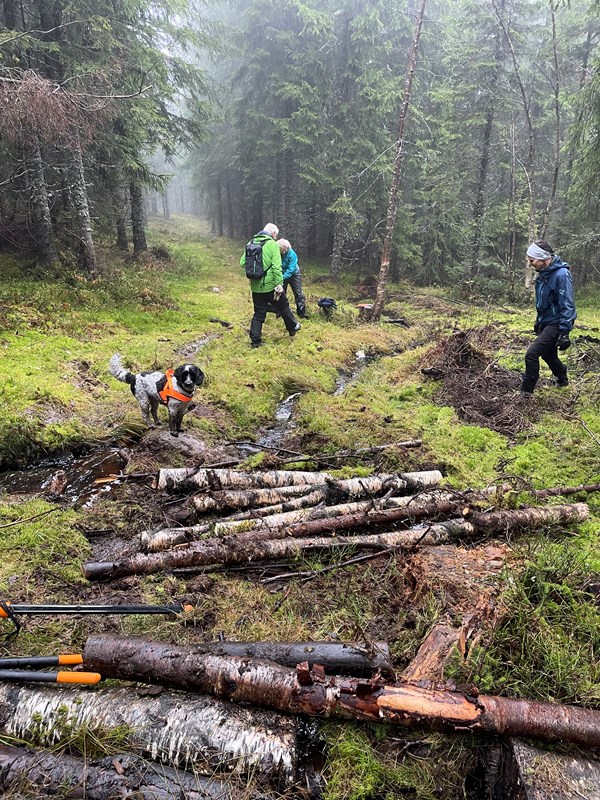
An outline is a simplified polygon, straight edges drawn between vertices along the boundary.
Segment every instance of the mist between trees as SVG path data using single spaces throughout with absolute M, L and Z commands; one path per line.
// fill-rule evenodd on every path
M 579 285 L 600 280 L 598 175 L 600 171 L 598 45 L 600 6 L 591 0 L 464 0 L 338 0 L 217 2 L 129 0 L 2 0 L 0 16 L 0 248 L 35 258 L 43 275 L 69 269 L 95 279 L 103 270 L 96 243 L 111 241 L 137 255 L 145 251 L 147 214 L 169 215 L 171 210 L 208 217 L 215 234 L 243 241 L 273 220 L 301 256 L 324 263 L 333 277 L 377 278 L 388 225 L 390 275 L 424 284 L 470 282 L 476 290 L 516 296 L 524 281 L 524 249 L 529 240 L 546 237 L 570 264 Z M 397 215 L 389 218 L 393 178 L 397 177 Z M 413 50 L 416 54 L 411 82 L 406 81 Z M 424 14 L 420 38 L 414 35 L 421 10 Z

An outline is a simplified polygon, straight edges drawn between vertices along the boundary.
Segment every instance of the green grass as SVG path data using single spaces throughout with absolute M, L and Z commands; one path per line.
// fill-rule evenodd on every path
M 269 316 L 264 329 L 265 347 L 251 351 L 247 333 L 252 311 L 248 285 L 238 264 L 242 245 L 204 235 L 196 219 L 153 222 L 149 243 L 168 246 L 172 261 L 124 259 L 111 249 L 102 253 L 106 277 L 90 285 L 68 272 L 61 277 L 39 277 L 14 258 L 0 255 L 0 318 L 5 380 L 1 383 L 0 464 L 28 464 L 50 452 L 107 440 L 121 441 L 127 430 L 139 429 L 139 413 L 128 387 L 108 375 L 108 358 L 118 350 L 133 369 L 175 366 L 181 347 L 206 339 L 195 360 L 208 374 L 199 399 L 213 412 L 209 419 L 189 417 L 189 423 L 210 446 L 231 438 L 250 439 L 271 420 L 277 403 L 292 392 L 302 391 L 295 416 L 297 438 L 308 455 L 422 437 L 422 449 L 381 453 L 378 472 L 440 467 L 449 486 L 478 487 L 513 475 L 534 488 L 600 481 L 598 390 L 599 363 L 585 372 L 586 345 L 576 341 L 566 355 L 573 383 L 566 394 L 542 387 L 532 401 L 543 411 L 529 430 L 512 438 L 463 422 L 454 409 L 434 403 L 435 383 L 422 377 L 420 369 L 432 344 L 453 332 L 497 323 L 503 338 L 495 353 L 501 365 L 514 370 L 516 390 L 533 316 L 531 308 L 504 310 L 456 301 L 450 292 L 390 284 L 389 311 L 408 320 L 411 328 L 360 323 L 357 317 L 355 275 L 346 275 L 337 286 L 329 282 L 323 265 L 302 263 L 310 316 L 299 335 L 290 340 L 281 321 Z M 599 706 L 599 612 L 584 588 L 587 574 L 600 571 L 599 539 L 600 497 L 590 495 L 591 518 L 573 534 L 525 537 L 519 542 L 514 571 L 505 573 L 502 624 L 466 665 L 455 665 L 457 679 L 478 681 L 481 691 Z M 342 639 L 387 636 L 399 666 L 405 664 L 438 616 L 448 610 L 445 598 L 425 588 L 413 608 L 403 606 L 413 578 L 392 561 L 329 572 L 308 583 L 291 582 L 286 592 L 272 592 L 252 581 L 215 573 L 211 593 L 196 592 L 195 628 L 186 629 L 171 620 L 138 617 L 119 620 L 119 632 L 185 642 L 221 632 L 228 638 L 289 640 L 334 635 Z M 57 507 L 39 499 L 16 502 L 0 498 L 0 525 L 17 524 L 1 529 L 0 594 L 20 602 L 73 602 L 87 591 L 79 569 L 92 550 L 80 529 L 93 517 L 96 527 L 113 527 L 123 535 L 153 519 L 141 500 L 122 505 L 107 498 L 91 514 Z M 460 740 L 426 739 L 427 759 L 407 751 L 399 760 L 370 727 L 332 726 L 328 728 L 329 747 L 327 800 L 380 798 L 409 793 L 418 798 L 461 798 L 460 784 L 474 753 Z M 97 621 L 29 620 L 17 644 L 21 654 L 81 648 L 87 635 L 101 628 Z M 159 574 L 137 580 L 133 590 L 148 603 L 186 596 L 185 580 Z M 333 393 L 339 369 L 353 369 L 358 349 L 376 356 L 337 397 Z M 600 329 L 600 312 L 593 293 L 578 299 L 580 324 Z M 325 294 L 335 297 L 341 310 L 328 321 L 316 312 L 316 300 Z M 339 476 L 366 474 L 370 468 L 340 465 Z M 297 563 L 303 570 L 320 566 L 317 555 Z M 227 329 L 210 319 L 228 320 L 233 326 Z M 457 761 L 454 770 L 443 769 L 448 759 Z

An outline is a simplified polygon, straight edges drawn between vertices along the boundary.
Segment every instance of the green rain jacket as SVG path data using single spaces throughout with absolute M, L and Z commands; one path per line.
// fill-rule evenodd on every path
M 279 247 L 274 239 L 268 234 L 262 231 L 252 237 L 252 241 L 262 245 L 262 260 L 265 271 L 265 275 L 260 279 L 250 281 L 251 291 L 255 293 L 266 293 L 274 290 L 275 287 L 283 283 L 282 266 L 282 261 Z M 240 266 L 245 267 L 245 251 L 240 260 Z

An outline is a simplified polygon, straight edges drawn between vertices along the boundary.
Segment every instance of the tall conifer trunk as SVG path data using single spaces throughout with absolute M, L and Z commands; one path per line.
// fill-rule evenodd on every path
M 79 131 L 75 131 L 69 150 L 70 154 L 69 170 L 71 181 L 71 202 L 75 211 L 78 227 L 78 232 L 80 240 L 83 266 L 89 277 L 94 278 L 99 274 L 95 249 L 93 240 L 91 219 L 89 209 Z
M 54 241 L 54 234 L 52 223 L 42 157 L 38 139 L 35 136 L 29 157 L 30 177 L 30 205 L 36 249 L 37 260 L 42 264 L 49 265 L 58 259 Z
M 134 249 L 134 255 L 147 251 L 147 245 L 145 232 L 143 196 L 140 183 L 133 179 L 130 184 L 131 214 L 132 230 L 132 234 Z
M 378 277 L 375 302 L 371 314 L 371 319 L 376 322 L 380 317 L 385 303 L 385 292 L 389 271 L 391 247 L 397 216 L 401 171 L 404 152 L 403 146 L 405 125 L 407 120 L 413 79 L 416 65 L 418 48 L 426 4 L 426 0 L 421 0 L 415 28 L 405 83 L 404 97 L 399 119 L 394 170 L 390 191 L 385 232 L 379 273 Z

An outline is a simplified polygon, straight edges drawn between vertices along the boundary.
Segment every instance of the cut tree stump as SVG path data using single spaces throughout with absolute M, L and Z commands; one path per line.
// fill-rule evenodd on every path
M 273 708 L 289 713 L 325 717 L 354 718 L 448 732 L 490 733 L 576 743 L 594 747 L 600 746 L 600 712 L 579 707 L 479 695 L 473 686 L 464 692 L 422 688 L 403 684 L 386 685 L 384 680 L 330 677 L 316 665 L 311 671 L 307 664 L 299 665 L 296 671 L 264 661 L 222 656 L 193 656 L 188 648 L 145 640 L 103 635 L 88 638 L 84 651 L 84 666 L 108 677 L 168 685 L 210 693 L 237 703 L 246 703 Z
M 27 686 L 0 684 L 0 707 L 2 711 L 2 732 L 22 740 L 34 739 L 43 746 L 51 746 L 80 729 L 107 731 L 123 726 L 129 730 L 129 743 L 137 751 L 169 766 L 191 768 L 210 773 L 221 770 L 247 775 L 258 771 L 285 785 L 295 783 L 297 760 L 296 726 L 293 720 L 279 714 L 232 706 L 214 698 L 182 692 L 168 691 L 140 696 L 130 688 L 87 690 L 47 685 L 39 689 Z
M 201 776 L 149 762 L 137 755 L 124 753 L 91 760 L 62 753 L 0 745 L 0 790 L 19 792 L 19 797 L 45 797 L 56 795 L 66 799 L 111 800 L 118 798 L 131 798 L 137 800 L 245 800 L 265 800 L 276 797 L 262 790 Z

